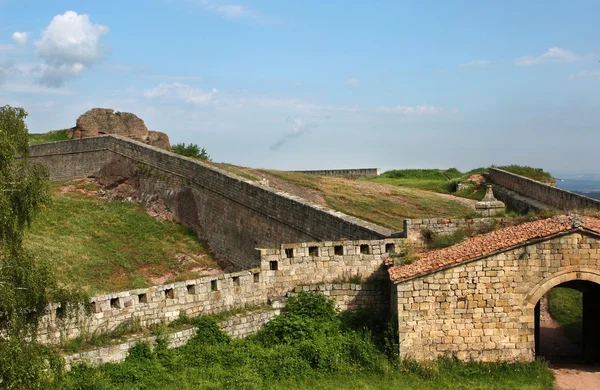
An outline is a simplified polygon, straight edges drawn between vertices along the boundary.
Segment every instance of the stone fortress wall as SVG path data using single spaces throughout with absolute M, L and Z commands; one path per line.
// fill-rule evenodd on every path
M 51 179 L 55 181 L 94 176 L 117 182 L 125 180 L 137 190 L 140 198 L 150 200 L 162 200 L 173 213 L 178 221 L 194 229 L 200 238 L 207 240 L 216 257 L 228 263 L 229 269 L 240 270 L 259 266 L 258 259 L 253 254 L 256 247 L 276 247 L 283 242 L 298 242 L 349 239 L 382 239 L 393 234 L 390 230 L 306 201 L 300 198 L 274 190 L 199 161 L 183 157 L 142 143 L 118 136 L 102 136 L 33 146 L 29 149 L 31 161 L 44 163 L 50 170 Z
M 278 307 L 278 303 L 283 297 L 303 290 L 320 292 L 334 299 L 341 310 L 363 306 L 377 307 L 383 309 L 388 307 L 389 291 L 388 279 L 384 261 L 403 244 L 403 238 L 372 240 L 314 242 L 282 245 L 277 249 L 259 249 L 256 257 L 260 259 L 260 267 L 243 271 L 207 277 L 145 288 L 92 297 L 90 304 L 91 314 L 80 316 L 65 323 L 56 319 L 57 308 L 53 307 L 40 323 L 39 340 L 44 343 L 55 344 L 81 335 L 107 332 L 128 321 L 136 321 L 142 326 L 171 322 L 183 314 L 189 317 L 227 312 L 238 309 L 250 309 L 267 305 Z
M 521 176 L 495 168 L 489 168 L 489 178 L 493 183 L 537 201 L 549 206 L 562 210 L 570 211 L 590 209 L 600 209 L 600 200 L 589 198 L 585 196 L 561 189 Z
M 291 172 L 295 172 L 314 175 L 325 176 L 331 176 L 352 178 L 365 177 L 373 177 L 381 175 L 381 168 L 360 168 L 358 169 L 343 169 L 321 170 L 313 170 L 293 171 Z

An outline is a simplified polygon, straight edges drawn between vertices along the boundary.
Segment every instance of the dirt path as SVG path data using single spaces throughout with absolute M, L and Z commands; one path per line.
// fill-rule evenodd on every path
M 541 319 L 540 326 L 540 354 L 551 362 L 550 366 L 554 373 L 556 379 L 555 386 L 556 390 L 577 390 L 600 389 L 600 365 L 585 365 L 577 362 L 581 360 L 581 349 L 570 341 L 564 333 L 561 325 L 548 314 Z M 542 300 L 542 304 L 547 304 L 547 301 Z
M 447 199 L 462 203 L 467 206 L 473 209 L 474 210 L 475 209 L 475 205 L 478 201 L 476 200 L 465 198 L 460 197 L 449 194 L 445 194 L 441 193 L 431 192 L 431 193 Z
M 581 390 L 600 389 L 600 366 L 584 366 L 575 364 L 569 365 L 551 365 L 556 379 L 555 386 L 556 390 Z

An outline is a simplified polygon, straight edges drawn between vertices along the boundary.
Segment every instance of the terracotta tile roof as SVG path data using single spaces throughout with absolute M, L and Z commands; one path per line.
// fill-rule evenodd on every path
M 450 247 L 429 251 L 420 259 L 408 265 L 391 267 L 388 271 L 392 282 L 428 273 L 443 267 L 473 259 L 538 238 L 551 236 L 558 233 L 580 227 L 600 234 L 600 219 L 589 217 L 581 217 L 573 215 L 562 215 L 546 219 L 524 223 L 470 238 Z

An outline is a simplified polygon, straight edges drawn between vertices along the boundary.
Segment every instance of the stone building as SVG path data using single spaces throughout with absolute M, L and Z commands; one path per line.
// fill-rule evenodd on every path
M 600 360 L 600 280 L 600 219 L 564 215 L 548 219 L 530 222 L 470 238 L 454 246 L 429 252 L 424 257 L 409 265 L 391 267 L 388 272 L 392 281 L 392 308 L 398 316 L 401 357 L 427 361 L 443 355 L 452 354 L 463 360 L 496 361 L 532 361 L 540 347 L 539 306 L 540 299 L 552 288 L 558 286 L 570 287 L 583 292 L 583 358 L 593 362 Z

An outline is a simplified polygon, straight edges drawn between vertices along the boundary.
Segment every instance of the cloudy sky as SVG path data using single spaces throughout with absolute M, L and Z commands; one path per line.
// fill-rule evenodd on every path
M 167 132 L 173 142 L 194 142 L 206 148 L 215 160 L 249 166 L 285 169 L 380 167 L 384 169 L 426 167 L 470 169 L 474 167 L 515 163 L 537 166 L 558 174 L 600 172 L 600 1 L 374 1 L 340 0 L 323 1 L 229 0 L 60 1 L 0 0 L 0 103 L 26 107 L 31 133 L 73 127 L 78 116 L 94 106 L 132 112 L 144 119 L 150 129 Z

